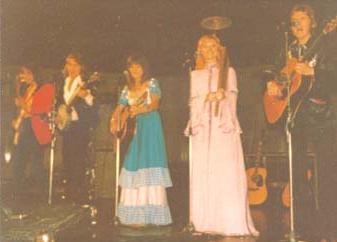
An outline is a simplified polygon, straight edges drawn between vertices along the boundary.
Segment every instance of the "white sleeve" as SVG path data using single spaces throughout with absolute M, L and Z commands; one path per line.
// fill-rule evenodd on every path
M 94 98 L 90 91 L 91 90 L 88 90 L 88 94 L 86 95 L 84 99 L 86 103 L 90 106 L 94 105 L 93 104 L 93 100 Z

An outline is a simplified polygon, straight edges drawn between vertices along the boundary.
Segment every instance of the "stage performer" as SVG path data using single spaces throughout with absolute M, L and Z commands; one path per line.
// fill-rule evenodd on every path
M 46 201 L 47 189 L 47 175 L 43 165 L 43 155 L 45 150 L 51 141 L 51 131 L 49 127 L 48 113 L 52 111 L 54 100 L 54 85 L 47 82 L 42 82 L 41 77 L 41 70 L 34 65 L 27 65 L 21 66 L 18 76 L 16 85 L 17 95 L 15 102 L 18 109 L 17 117 L 13 120 L 12 125 L 15 131 L 13 142 L 15 146 L 12 160 L 13 166 L 14 194 L 19 195 L 27 188 L 24 184 L 26 164 L 30 161 L 32 162 L 32 177 L 42 200 Z
M 119 184 L 121 188 L 121 195 L 118 207 L 118 216 L 122 224 L 137 227 L 148 225 L 167 225 L 172 223 L 170 211 L 167 199 L 166 188 L 172 186 L 172 184 L 169 172 L 161 120 L 158 110 L 161 93 L 158 80 L 149 77 L 149 66 L 145 57 L 137 54 L 127 58 L 127 69 L 129 77 L 129 81 L 122 91 L 120 96 L 118 105 L 113 113 L 111 121 L 111 130 L 115 135 L 118 131 L 118 119 L 125 114 L 131 118 L 128 121 L 128 129 L 132 120 L 135 122 L 134 129 L 127 132 L 131 132 L 132 138 L 126 153 L 122 169 L 120 175 Z
M 66 192 L 69 201 L 82 205 L 88 202 L 88 179 L 86 179 L 86 170 L 89 165 L 88 148 L 90 141 L 90 131 L 94 129 L 98 121 L 98 113 L 95 96 L 90 87 L 98 82 L 84 79 L 84 65 L 82 56 L 76 53 L 68 55 L 65 60 L 64 73 L 66 77 L 58 96 L 59 100 L 58 105 L 57 126 L 62 131 L 63 137 L 63 161 L 67 183 Z
M 190 187 L 191 201 L 191 219 L 196 231 L 231 236 L 258 236 L 259 232 L 255 229 L 251 218 L 247 196 L 247 184 L 241 140 L 240 136 L 241 130 L 238 120 L 236 110 L 238 92 L 236 72 L 230 65 L 227 48 L 221 45 L 219 39 L 213 35 L 204 35 L 198 40 L 195 70 L 191 72 L 190 118 L 186 133 L 192 134 L 192 174 Z
M 337 238 L 337 206 L 335 193 L 331 189 L 337 187 L 337 178 L 336 119 L 331 100 L 332 95 L 336 92 L 336 76 L 333 76 L 336 71 L 336 66 L 328 48 L 327 36 L 318 40 L 315 31 L 317 24 L 313 9 L 307 5 L 296 5 L 291 9 L 290 16 L 291 31 L 294 39 L 289 46 L 287 57 L 283 55 L 277 64 L 280 68 L 289 64 L 285 59 L 296 60 L 293 71 L 303 79 L 300 88 L 292 97 L 293 108 L 290 129 L 292 136 L 293 177 L 294 181 L 293 191 L 294 197 L 295 232 L 305 239 L 311 239 L 315 237 L 325 242 Z M 307 170 L 308 166 L 307 157 L 308 146 L 311 142 L 317 164 L 318 198 L 318 207 L 314 207 L 314 196 L 307 177 Z M 267 95 L 279 97 L 284 95 L 282 88 L 274 81 L 267 81 Z M 295 116 L 295 107 L 299 107 Z M 333 27 L 333 23 L 330 23 L 329 27 Z

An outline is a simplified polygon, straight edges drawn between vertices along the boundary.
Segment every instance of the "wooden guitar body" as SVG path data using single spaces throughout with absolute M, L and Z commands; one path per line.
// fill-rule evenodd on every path
M 288 98 L 291 98 L 292 113 L 291 114 L 293 120 L 304 99 L 312 89 L 314 79 L 310 77 L 310 80 L 302 81 L 302 77 L 295 72 L 295 67 L 300 61 L 295 58 L 289 58 L 286 65 L 281 71 L 279 77 L 270 81 L 277 84 L 282 92 L 283 95 L 279 97 L 267 95 L 267 90 L 264 95 L 264 107 L 267 121 L 272 124 L 277 122 L 281 117 L 285 110 L 288 104 Z M 321 33 L 313 42 L 314 43 L 306 52 L 301 58 L 301 62 L 308 61 L 308 58 L 311 57 L 322 38 L 322 37 L 335 30 L 337 26 L 337 16 L 330 21 L 326 24 Z M 287 82 L 290 86 L 289 95 L 287 92 Z M 293 100 L 292 96 L 298 96 Z
M 288 182 L 283 189 L 281 197 L 282 203 L 286 208 L 290 207 L 290 185 Z M 313 175 L 312 176 L 312 171 L 309 169 L 307 172 L 307 176 L 308 182 L 311 180 Z
M 248 169 L 247 168 L 246 175 L 247 173 L 248 189 L 248 196 L 249 204 L 252 205 L 258 205 L 262 204 L 267 200 L 268 194 L 267 188 L 266 185 L 267 172 L 266 168 L 262 167 L 253 167 Z
M 258 205 L 262 204 L 267 200 L 268 194 L 266 183 L 267 174 L 267 170 L 261 161 L 262 154 L 262 150 L 263 142 L 265 134 L 264 130 L 261 135 L 260 141 L 258 142 L 256 154 L 255 163 L 253 167 L 249 168 L 246 170 L 248 190 L 248 196 L 249 204 L 252 205 Z
M 266 117 L 268 122 L 272 124 L 277 122 L 281 117 L 287 107 L 288 103 L 287 86 L 286 79 L 287 81 L 287 73 L 289 73 L 291 79 L 290 90 L 290 97 L 291 97 L 298 92 L 300 88 L 302 83 L 302 79 L 300 75 L 294 72 L 295 67 L 298 61 L 294 58 L 288 60 L 288 65 L 282 69 L 281 74 L 281 78 L 284 81 L 276 80 L 270 80 L 274 83 L 279 86 L 280 89 L 283 94 L 281 97 L 268 95 L 267 92 L 264 95 L 264 105 Z
M 119 130 L 117 133 L 117 137 L 123 141 L 121 142 L 124 142 L 129 143 L 134 135 L 136 131 L 136 117 L 132 117 L 130 113 L 130 107 L 129 105 L 124 107 L 120 113 L 119 119 L 120 121 Z M 141 96 L 137 98 L 134 105 L 138 106 L 140 105 L 144 105 L 145 101 L 147 97 L 148 93 L 146 90 Z

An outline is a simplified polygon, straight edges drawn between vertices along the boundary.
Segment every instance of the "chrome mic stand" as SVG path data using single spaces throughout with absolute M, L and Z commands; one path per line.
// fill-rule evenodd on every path
M 50 147 L 50 151 L 49 170 L 49 179 L 48 198 L 48 205 L 51 205 L 52 203 L 53 182 L 54 163 L 55 153 L 55 145 L 56 141 L 55 130 L 56 124 L 55 126 L 56 107 L 56 98 L 54 97 L 53 109 L 52 110 L 50 113 L 49 122 L 52 138 Z
M 288 101 L 287 109 L 286 132 L 287 141 L 288 145 L 288 149 L 289 171 L 289 176 L 290 208 L 290 229 L 289 234 L 285 235 L 286 239 L 282 241 L 296 242 L 300 242 L 297 239 L 298 235 L 296 235 L 294 224 L 294 208 L 293 177 L 293 161 L 292 138 L 292 134 L 291 130 L 293 127 L 294 117 L 295 117 L 292 112 L 293 112 L 291 106 L 291 97 L 290 93 L 291 85 L 291 78 L 288 70 L 287 73 L 287 82 L 286 86 L 287 90 L 287 103 Z M 289 47 L 288 45 L 289 41 L 288 32 L 285 32 L 285 63 L 288 63 L 288 59 Z M 301 242 L 305 242 L 302 239 Z
M 188 131 L 188 138 L 189 144 L 188 149 L 189 169 L 189 217 L 188 224 L 184 227 L 183 231 L 185 232 L 192 233 L 195 231 L 195 228 L 192 221 L 192 213 L 191 215 L 192 207 L 192 189 L 193 185 L 192 181 L 193 171 L 193 164 L 192 160 L 193 150 L 193 139 L 191 127 L 191 99 L 192 93 L 191 72 L 192 72 L 191 67 L 191 63 L 190 59 L 189 59 L 184 62 L 183 66 L 184 66 L 188 64 L 188 70 L 190 81 L 190 89 L 189 112 Z
M 116 156 L 115 183 L 115 192 L 114 215 L 113 224 L 117 227 L 120 223 L 119 219 L 117 215 L 118 207 L 119 184 L 119 180 L 120 160 L 120 153 L 121 149 L 120 136 L 119 132 L 120 132 L 121 125 L 120 112 L 118 112 L 117 117 L 117 125 L 116 146 Z M 118 84 L 117 99 L 117 103 L 119 98 L 119 97 L 121 94 L 120 86 Z

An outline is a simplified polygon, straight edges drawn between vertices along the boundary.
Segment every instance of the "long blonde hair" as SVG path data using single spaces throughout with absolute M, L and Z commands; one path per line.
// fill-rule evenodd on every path
M 218 88 L 222 88 L 226 91 L 227 85 L 228 72 L 230 64 L 228 52 L 226 47 L 221 45 L 219 38 L 214 35 L 204 35 L 199 38 L 197 46 L 197 55 L 195 65 L 195 70 L 204 69 L 206 65 L 204 58 L 200 53 L 200 50 L 203 43 L 207 40 L 214 40 L 218 47 L 218 54 L 216 58 L 217 67 L 219 68 L 219 77 Z

